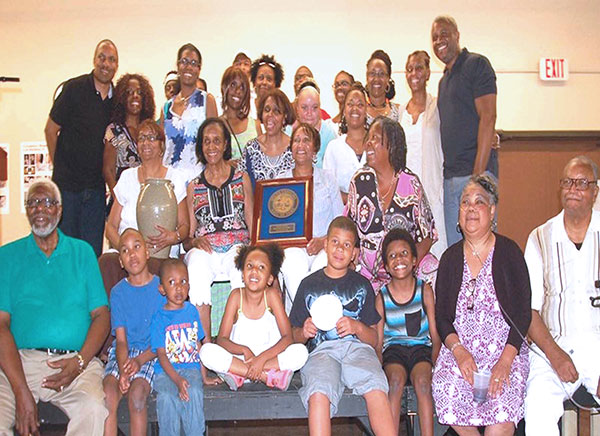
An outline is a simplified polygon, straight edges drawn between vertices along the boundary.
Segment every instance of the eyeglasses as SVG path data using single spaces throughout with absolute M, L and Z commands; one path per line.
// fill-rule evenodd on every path
M 27 200 L 26 205 L 28 208 L 33 209 L 37 208 L 41 204 L 44 208 L 49 209 L 59 204 L 58 200 L 49 198 L 45 197 L 47 198 L 32 198 Z
M 351 83 L 347 81 L 340 81 L 342 82 L 337 82 L 332 85 L 333 89 L 336 89 L 348 87 L 352 84 Z
M 389 75 L 386 73 L 388 72 L 381 70 L 377 71 L 368 71 L 367 73 L 367 77 L 374 79 L 377 78 L 384 78 Z
M 127 89 L 126 91 L 126 95 L 129 96 L 135 95 L 140 96 L 142 96 L 142 90 L 140 89 Z
M 475 278 L 469 281 L 466 291 L 467 297 L 467 309 L 469 310 L 473 310 L 474 306 L 474 297 L 477 279 Z
M 577 191 L 585 191 L 591 186 L 596 185 L 597 180 L 590 180 L 583 178 L 576 179 L 572 178 L 562 178 L 559 183 L 560 187 L 564 189 L 570 189 L 574 184 Z
M 196 67 L 200 67 L 200 62 L 196 60 L 191 60 L 187 58 L 181 58 L 177 63 L 185 67 L 189 65 L 195 68 Z
M 141 143 L 147 140 L 153 142 L 158 140 L 158 136 L 152 134 L 150 135 L 144 135 L 142 134 L 138 136 L 138 143 Z
M 466 199 L 461 200 L 460 205 L 460 210 L 461 208 L 464 212 L 465 211 L 469 209 L 469 207 L 473 207 L 475 209 L 483 209 L 490 206 L 490 204 L 483 199 L 481 198 L 476 198 L 475 200 L 471 201 L 470 200 Z

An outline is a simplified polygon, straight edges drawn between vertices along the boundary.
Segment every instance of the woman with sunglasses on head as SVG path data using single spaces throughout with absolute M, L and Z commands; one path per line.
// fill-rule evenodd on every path
M 255 104 L 256 106 L 256 112 L 260 120 L 260 113 L 259 109 L 260 101 L 271 90 L 280 88 L 284 77 L 284 72 L 282 66 L 277 62 L 273 56 L 263 54 L 261 57 L 253 61 L 250 70 L 250 79 L 256 94 Z
M 232 137 L 232 155 L 231 159 L 234 164 L 241 158 L 247 142 L 255 138 L 261 134 L 260 122 L 249 115 L 251 101 L 250 100 L 250 83 L 248 77 L 241 68 L 231 66 L 226 69 L 223 75 L 221 83 L 222 104 L 223 114 L 221 118 L 225 123 Z
M 115 88 L 115 102 L 111 116 L 112 120 L 106 130 L 104 139 L 103 174 L 111 194 L 110 207 L 115 199 L 113 190 L 122 172 L 126 169 L 139 166 L 140 160 L 135 139 L 137 137 L 139 124 L 146 119 L 153 119 L 155 112 L 154 94 L 151 85 L 144 76 L 137 74 L 125 74 L 119 79 Z
M 200 73 L 202 61 L 200 52 L 192 43 L 187 43 L 178 50 L 177 59 L 177 72 L 180 80 L 180 91 L 175 96 L 165 103 L 160 119 L 165 131 L 166 139 L 166 151 L 164 157 L 164 164 L 180 169 L 185 173 L 188 181 L 200 173 L 202 166 L 195 155 L 196 135 L 201 124 L 207 117 L 217 117 L 216 101 L 212 95 L 196 88 L 196 84 Z
M 433 372 L 432 391 L 440 424 L 450 425 L 461 435 L 478 435 L 478 426 L 489 427 L 490 434 L 513 435 L 516 425 L 524 415 L 524 398 L 529 370 L 528 347 L 524 339 L 531 321 L 531 290 L 528 271 L 523 254 L 515 242 L 493 231 L 498 194 L 494 180 L 488 175 L 472 176 L 462 192 L 458 225 L 465 238 L 451 246 L 442 256 L 437 274 L 435 315 L 437 328 L 443 344 Z M 487 397 L 478 404 L 474 399 L 474 372 L 491 372 Z

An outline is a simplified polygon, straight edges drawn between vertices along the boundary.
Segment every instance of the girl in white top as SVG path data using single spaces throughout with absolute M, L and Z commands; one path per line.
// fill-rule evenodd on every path
M 366 159 L 364 141 L 366 133 L 367 101 L 366 91 L 360 82 L 354 82 L 344 101 L 342 118 L 340 125 L 342 136 L 330 142 L 325 154 L 323 162 L 323 169 L 329 170 L 334 173 L 341 193 L 343 202 L 346 203 L 349 185 L 356 170 L 365 165 Z
M 444 223 L 443 192 L 443 158 L 440 133 L 440 120 L 437 105 L 437 99 L 427 93 L 426 86 L 430 75 L 429 62 L 429 55 L 424 51 L 416 51 L 409 55 L 406 65 L 406 78 L 411 91 L 412 97 L 406 105 L 401 107 L 401 117 L 400 122 L 405 132 L 407 147 L 407 157 L 406 166 L 417 175 L 421 181 L 430 204 L 438 232 L 438 241 L 434 243 L 430 251 L 439 259 L 447 247 L 446 233 Z
M 216 372 L 234 391 L 242 386 L 246 379 L 284 390 L 288 387 L 294 372 L 303 366 L 309 353 L 303 344 L 293 344 L 291 325 L 285 313 L 281 297 L 278 291 L 271 287 L 283 261 L 283 251 L 277 244 L 268 244 L 263 246 L 245 246 L 241 248 L 235 260 L 236 266 L 242 273 L 245 286 L 232 291 L 228 299 L 217 339 L 217 344 L 207 343 L 201 348 L 200 357 L 204 366 Z

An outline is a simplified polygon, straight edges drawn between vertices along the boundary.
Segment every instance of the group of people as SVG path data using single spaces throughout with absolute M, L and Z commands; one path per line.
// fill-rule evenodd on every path
M 336 75 L 333 88 L 340 112 L 332 118 L 320 107 L 320 89 L 306 65 L 296 71 L 293 102 L 279 89 L 285 73 L 273 56 L 264 55 L 253 61 L 240 52 L 223 75 L 219 99 L 197 86 L 203 57 L 193 44 L 184 44 L 177 53 L 177 70 L 164 78 L 168 100 L 156 116 L 153 90 L 145 76 L 127 73 L 112 86 L 119 56 L 114 42 L 103 39 L 95 49 L 93 72 L 67 81 L 54 103 L 44 132 L 54 167 L 53 182 L 41 179 L 30 186 L 25 207 L 32 234 L 0 248 L 5 269 L 0 279 L 0 434 L 37 434 L 37 400 L 51 401 L 65 411 L 70 419 L 68 434 L 116 434 L 118 402 L 127 395 L 132 434 L 146 434 L 146 399 L 154 388 L 161 434 L 203 434 L 203 385 L 224 382 L 234 391 L 251 381 L 286 390 L 295 371 L 301 370 L 302 387 L 298 392 L 308 413 L 310 434 L 331 434 L 330 422 L 345 387 L 364 397 L 375 434 L 398 434 L 402 390 L 409 379 L 416 390 L 421 434 L 433 434 L 434 417 L 462 435 L 478 434 L 478 426 L 493 434 L 511 434 L 524 415 L 528 435 L 557 435 L 563 400 L 582 383 L 597 399 L 600 395 L 600 315 L 600 228 L 593 204 L 598 192 L 596 163 L 581 155 L 567 163 L 560 184 L 563 212 L 532 232 L 524 256 L 517 244 L 494 231 L 498 197 L 495 140 L 496 85 L 494 72 L 487 58 L 460 48 L 458 26 L 450 16 L 436 17 L 430 30 L 434 54 L 446 65 L 437 99 L 426 93 L 430 58 L 424 50 L 409 54 L 405 73 L 412 96 L 407 105 L 395 105 L 391 58 L 379 49 L 367 61 L 365 87 L 345 70 Z M 313 180 L 313 235 L 306 247 L 279 248 L 276 244 L 250 245 L 255 186 L 261 180 L 309 177 Z M 170 179 L 178 208 L 175 230 L 156 225 L 156 234 L 143 237 L 137 229 L 136 205 L 141 186 L 150 179 Z M 211 284 L 224 277 L 232 285 L 215 343 L 211 343 Z M 327 296 L 342 306 L 335 324 L 324 327 L 310 308 Z M 490 373 L 489 391 L 483 402 L 474 400 L 474 378 L 484 372 Z M 97 358 L 109 334 L 112 338 L 105 365 Z M 167 247 L 170 259 L 157 259 L 154 254 Z M 103 227 L 111 249 L 102 253 Z M 106 214 L 105 182 L 111 194 Z

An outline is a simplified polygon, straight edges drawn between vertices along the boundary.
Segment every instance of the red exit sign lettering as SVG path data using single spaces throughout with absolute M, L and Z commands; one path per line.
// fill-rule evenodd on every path
M 544 81 L 564 81 L 568 80 L 568 63 L 567 59 L 563 58 L 540 58 L 539 71 L 540 79 Z

